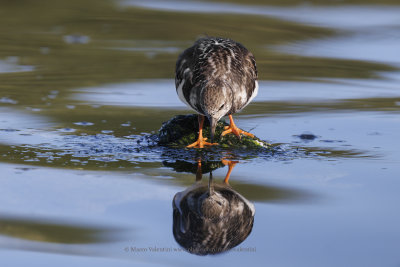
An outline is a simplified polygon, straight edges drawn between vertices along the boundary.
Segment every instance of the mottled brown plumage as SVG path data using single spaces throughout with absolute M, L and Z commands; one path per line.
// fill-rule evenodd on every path
M 219 120 L 224 116 L 233 114 L 243 109 L 256 96 L 258 89 L 256 64 L 254 56 L 241 44 L 229 39 L 208 37 L 200 39 L 191 47 L 185 50 L 179 57 L 176 63 L 176 71 L 175 82 L 177 93 L 182 101 L 201 115 L 209 119 L 211 126 L 211 137 L 213 140 L 216 125 Z
M 222 184 L 214 185 L 212 181 L 212 174 L 210 174 L 210 180 L 208 186 L 199 181 L 184 191 L 176 194 L 173 201 L 173 233 L 176 241 L 189 252 L 197 255 L 217 254 L 228 250 L 236 246 L 245 240 L 251 232 L 253 226 L 255 210 L 254 205 L 234 190 L 227 184 Z

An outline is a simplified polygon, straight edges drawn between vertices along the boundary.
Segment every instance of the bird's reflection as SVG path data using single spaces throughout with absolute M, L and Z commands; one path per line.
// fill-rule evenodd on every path
M 202 181 L 202 167 L 199 160 L 195 183 L 184 191 L 177 193 L 173 200 L 173 234 L 177 242 L 189 252 L 198 255 L 217 254 L 228 250 L 236 246 L 245 240 L 251 232 L 253 226 L 255 210 L 254 205 L 233 189 L 229 184 L 229 180 L 233 167 L 237 162 L 222 160 L 223 164 L 229 167 L 227 175 L 222 183 L 214 183 L 212 176 L 212 172 L 210 172 L 208 184 Z

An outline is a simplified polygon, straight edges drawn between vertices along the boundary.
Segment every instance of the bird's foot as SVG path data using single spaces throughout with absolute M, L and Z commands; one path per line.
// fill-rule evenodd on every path
M 205 141 L 208 139 L 201 136 L 199 136 L 198 140 L 195 142 L 185 147 L 190 148 L 204 148 L 204 146 L 207 146 L 218 145 L 218 143 L 210 143 Z
M 249 136 L 253 138 L 255 136 L 252 134 L 242 130 L 235 125 L 229 125 L 231 126 L 226 126 L 224 127 L 225 131 L 222 132 L 221 136 L 223 136 L 227 134 L 232 133 L 236 135 L 239 139 L 241 138 L 241 134 Z

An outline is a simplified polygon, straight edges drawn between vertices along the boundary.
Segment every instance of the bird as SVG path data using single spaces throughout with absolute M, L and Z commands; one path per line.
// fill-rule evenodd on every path
M 255 212 L 254 204 L 237 192 L 225 181 L 221 184 L 213 184 L 212 172 L 210 172 L 208 186 L 201 181 L 202 174 L 196 173 L 196 182 L 191 186 L 185 190 L 176 194 L 173 200 L 173 234 L 176 241 L 190 253 L 199 255 L 218 254 L 229 250 L 243 242 L 250 234 L 253 227 Z
M 223 117 L 229 115 L 230 125 L 225 127 L 225 131 L 222 132 L 221 136 L 232 133 L 241 138 L 241 134 L 254 137 L 254 135 L 240 129 L 235 125 L 232 114 L 239 112 L 251 102 L 258 93 L 258 76 L 255 56 L 241 44 L 231 39 L 216 37 L 205 37 L 197 40 L 194 45 L 186 49 L 179 55 L 176 63 L 175 78 L 176 91 L 180 100 L 198 113 L 199 133 L 197 141 L 187 146 L 189 148 L 202 148 L 206 146 L 218 145 L 218 143 L 213 143 L 214 139 L 215 131 L 218 121 Z M 206 141 L 208 139 L 203 137 L 203 125 L 206 116 L 209 120 L 211 128 L 211 143 Z

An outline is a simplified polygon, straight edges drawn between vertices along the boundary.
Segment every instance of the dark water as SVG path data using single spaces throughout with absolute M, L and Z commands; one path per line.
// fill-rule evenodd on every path
M 221 265 L 242 266 L 248 264 L 259 266 L 400 266 L 400 229 L 399 198 L 400 148 L 399 138 L 400 112 L 400 22 L 397 1 L 249 1 L 244 5 L 238 1 L 44 1 L 2 1 L 0 7 L 0 266 L 87 265 L 96 266 L 188 266 Z M 202 162 L 202 180 L 197 163 L 200 154 L 193 151 L 175 151 L 151 145 L 145 137 L 157 131 L 163 122 L 178 114 L 191 114 L 176 96 L 173 79 L 175 60 L 180 52 L 203 34 L 229 37 L 242 43 L 256 55 L 260 79 L 260 94 L 243 112 L 235 116 L 240 127 L 281 148 L 277 154 L 239 157 L 225 150 L 219 159 Z M 217 255 L 197 256 L 192 242 L 188 253 L 175 233 L 180 230 L 177 209 L 183 214 L 185 209 L 176 204 L 189 192 L 207 192 L 211 170 L 215 190 L 236 198 L 230 202 L 232 211 L 247 211 L 246 215 L 233 217 L 236 222 L 243 221 L 243 231 L 236 230 L 231 246 L 235 247 Z M 224 182 L 228 172 L 228 160 L 235 162 L 228 183 Z M 229 231 L 228 221 L 217 232 Z M 192 231 L 202 235 L 192 220 Z M 250 211 L 253 204 L 255 213 L 253 218 Z

